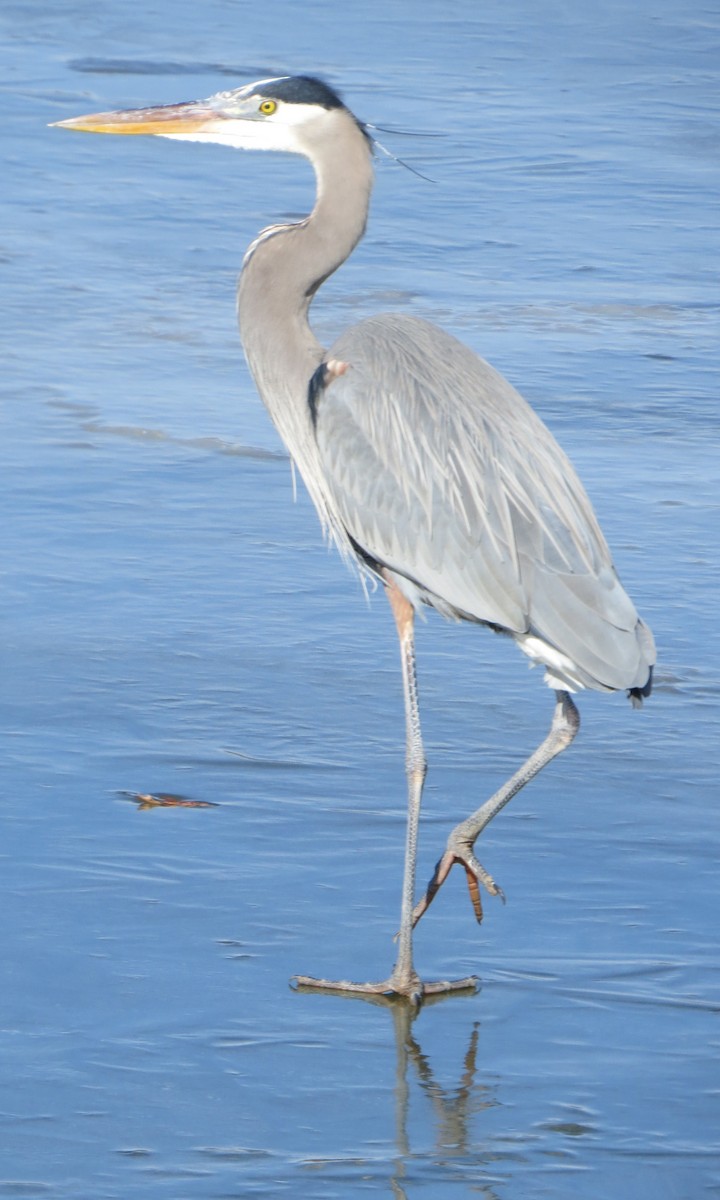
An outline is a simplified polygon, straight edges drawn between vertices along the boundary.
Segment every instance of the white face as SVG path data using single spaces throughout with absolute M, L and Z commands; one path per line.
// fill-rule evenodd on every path
M 321 119 L 326 110 L 317 105 L 286 102 L 263 93 L 263 88 L 272 93 L 272 85 L 287 77 L 264 80 L 232 91 L 219 92 L 197 106 L 208 113 L 201 121 L 189 120 L 187 131 L 174 127 L 173 131 L 165 134 L 158 128 L 157 134 L 173 139 L 217 143 L 237 148 L 262 149 L 304 153 L 297 131 Z

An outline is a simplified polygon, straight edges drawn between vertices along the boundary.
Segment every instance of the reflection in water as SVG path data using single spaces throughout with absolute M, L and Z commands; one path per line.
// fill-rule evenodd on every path
M 407 1005 L 394 1004 L 392 1008 L 397 1056 L 397 1140 L 399 1152 L 405 1155 L 411 1153 L 407 1132 L 407 1121 L 409 1110 L 408 1066 L 414 1067 L 421 1087 L 431 1101 L 438 1123 L 437 1148 L 452 1153 L 466 1153 L 468 1146 L 467 1120 L 470 1110 L 470 1098 L 475 1085 L 476 1060 L 479 1032 L 479 1021 L 473 1025 L 467 1050 L 464 1057 L 464 1070 L 457 1086 L 451 1093 L 436 1080 L 429 1057 L 423 1051 L 412 1030 L 416 1013 Z M 475 1107 L 488 1107 L 493 1101 L 487 1100 Z
M 391 1184 L 394 1196 L 406 1198 L 407 1193 L 403 1185 L 407 1161 L 413 1154 L 408 1130 L 411 1096 L 410 1069 L 415 1071 L 421 1090 L 430 1101 L 435 1118 L 436 1148 L 445 1158 L 467 1155 L 471 1147 L 471 1133 L 468 1126 L 470 1116 L 474 1113 L 493 1106 L 496 1100 L 487 1086 L 476 1081 L 477 1055 L 479 1036 L 479 1022 L 474 1022 L 463 1061 L 463 1068 L 456 1086 L 448 1088 L 435 1077 L 430 1058 L 423 1051 L 412 1029 L 418 1012 L 406 1003 L 390 1003 L 394 1026 L 396 1050 L 396 1139 L 398 1155 Z M 492 1198 L 493 1192 L 488 1188 L 481 1187 L 477 1194 Z
M 490 1106 L 493 1101 L 486 1097 L 476 1105 L 470 1105 L 474 1090 L 487 1094 L 486 1086 L 475 1084 L 476 1061 L 479 1033 L 479 1021 L 473 1025 L 463 1062 L 464 1068 L 457 1086 L 453 1091 L 449 1092 L 435 1080 L 429 1058 L 422 1051 L 408 1028 L 405 1046 L 407 1057 L 416 1070 L 420 1084 L 432 1102 L 438 1121 L 438 1147 L 450 1153 L 462 1154 L 468 1151 L 468 1136 L 467 1121 L 471 1111 Z
M 435 1151 L 444 1160 L 478 1155 L 469 1122 L 474 1114 L 496 1106 L 498 1102 L 493 1089 L 476 1079 L 480 1021 L 473 1022 L 457 1083 L 449 1088 L 437 1078 L 430 1056 L 423 1050 L 414 1030 L 414 1025 L 421 1011 L 402 1000 L 386 996 L 361 995 L 352 997 L 389 1010 L 393 1019 L 395 1050 L 395 1136 L 396 1152 L 390 1184 L 393 1196 L 408 1200 L 407 1166 L 409 1161 L 420 1157 L 421 1152 L 411 1144 L 410 1123 L 413 1093 L 412 1084 L 414 1074 L 422 1094 L 429 1100 L 433 1118 Z M 476 1194 L 491 1200 L 498 1200 L 492 1186 L 475 1179 Z M 425 997 L 423 1008 L 448 1001 L 447 995 Z M 348 998 L 346 993 L 337 992 L 338 997 Z M 427 1151 L 423 1148 L 422 1157 L 426 1157 Z

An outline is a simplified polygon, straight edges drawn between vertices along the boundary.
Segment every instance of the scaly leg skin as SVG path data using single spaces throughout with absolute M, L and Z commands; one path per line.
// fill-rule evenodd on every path
M 475 841 L 489 823 L 517 792 L 536 775 L 553 758 L 569 746 L 579 729 L 579 713 L 569 694 L 564 691 L 556 691 L 556 705 L 550 730 L 547 736 L 516 773 L 488 800 L 472 815 L 454 828 L 449 837 L 445 852 L 437 864 L 424 896 L 414 909 L 412 921 L 413 927 L 418 923 L 456 863 L 461 864 L 465 871 L 476 921 L 481 922 L 483 915 L 478 884 L 482 885 L 490 895 L 504 897 L 502 890 L 479 862 L 473 851 Z
M 386 576 L 387 592 L 397 626 L 400 643 L 404 687 L 406 722 L 406 769 L 408 788 L 408 813 L 398 957 L 390 978 L 380 983 L 356 983 L 348 981 L 333 981 L 305 976 L 294 976 L 295 985 L 304 989 L 364 995 L 382 995 L 403 998 L 416 1007 L 422 1003 L 423 996 L 474 989 L 476 985 L 475 976 L 453 981 L 422 982 L 414 968 L 412 948 L 413 913 L 418 826 L 423 787 L 427 769 L 420 728 L 414 649 L 414 609 L 390 577 Z

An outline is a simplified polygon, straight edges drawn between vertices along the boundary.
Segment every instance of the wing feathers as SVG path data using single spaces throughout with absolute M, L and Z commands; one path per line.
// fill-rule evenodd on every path
M 423 321 L 392 313 L 359 323 L 339 339 L 328 355 L 348 363 L 350 368 L 314 400 L 317 442 L 331 504 L 348 533 L 372 558 L 414 582 L 439 609 L 504 627 L 522 640 L 524 633 L 546 641 L 577 665 L 578 686 L 621 688 L 642 685 L 648 677 L 648 644 L 640 632 L 637 612 L 616 577 L 610 554 L 586 494 L 569 461 L 538 417 L 506 380 L 455 339 Z

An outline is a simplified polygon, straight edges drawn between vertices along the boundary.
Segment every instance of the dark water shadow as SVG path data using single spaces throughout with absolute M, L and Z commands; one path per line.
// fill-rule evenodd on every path
M 83 74 L 112 75 L 116 74 L 129 75 L 158 76 L 217 75 L 234 77 L 243 80 L 273 76 L 274 71 L 271 67 L 243 64 L 230 64 L 217 61 L 186 61 L 104 57 L 100 56 L 86 56 L 68 61 L 67 65 L 70 70 Z

